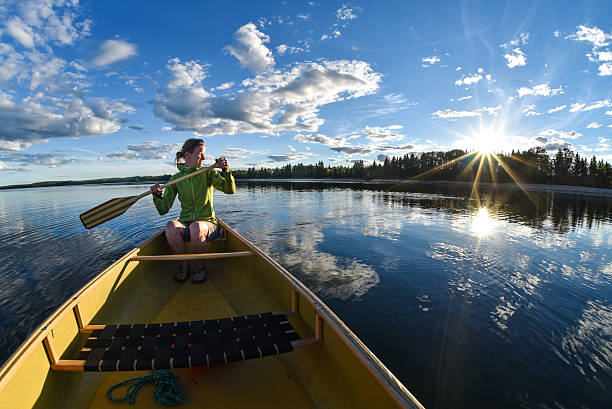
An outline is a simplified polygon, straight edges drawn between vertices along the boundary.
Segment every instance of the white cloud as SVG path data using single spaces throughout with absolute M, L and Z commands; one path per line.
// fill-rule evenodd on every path
M 500 104 L 499 106 L 495 107 L 484 107 L 471 111 L 458 111 L 447 109 L 443 111 L 439 110 L 433 113 L 432 116 L 433 118 L 446 119 L 481 116 L 483 112 L 484 113 L 488 113 L 490 115 L 498 115 L 498 111 L 502 108 Z
M 211 89 L 214 91 L 215 90 L 225 90 L 230 88 L 234 86 L 236 84 L 233 82 L 227 82 Z
M 0 32 L 4 31 L 23 47 L 31 49 L 45 46 L 51 43 L 61 46 L 73 44 L 75 40 L 90 35 L 91 20 L 76 21 L 80 11 L 78 1 L 63 1 L 31 0 L 18 2 L 9 12 L 8 8 L 0 9 L 0 23 L 3 27 Z
M 301 143 L 315 143 L 324 145 L 332 147 L 345 145 L 347 142 L 347 138 L 341 137 L 329 137 L 325 135 L 321 134 L 312 135 L 302 134 L 295 134 L 294 139 Z
M 281 154 L 273 155 L 268 155 L 267 158 L 274 162 L 292 162 L 307 159 L 315 154 L 308 152 L 298 153 L 300 152 L 292 152 L 290 153 Z
M 521 112 L 523 113 L 525 117 L 534 116 L 538 116 L 542 114 L 536 111 L 535 112 L 536 106 L 537 105 L 529 105 Z
M 507 49 L 522 45 L 526 45 L 528 43 L 529 37 L 529 33 L 522 33 L 514 40 L 512 40 L 507 43 L 501 44 L 500 47 Z
M 383 152 L 401 154 L 420 149 L 418 147 L 412 144 L 400 145 L 382 145 L 378 144 L 368 145 L 350 145 L 346 145 L 337 147 L 330 148 L 334 151 L 338 153 L 342 153 L 349 156 L 356 155 L 367 155 L 372 154 L 378 152 Z
M 550 152 L 565 148 L 573 149 L 573 145 L 569 142 L 554 138 L 537 137 L 533 139 L 534 144 L 541 147 L 547 151 Z
M 606 32 L 596 27 L 591 28 L 583 25 L 579 25 L 576 33 L 565 37 L 566 39 L 570 39 L 578 41 L 586 41 L 592 43 L 596 47 L 603 47 L 609 45 L 608 40 L 612 39 L 612 34 Z
M 612 75 L 612 63 L 604 63 L 599 66 L 599 71 L 598 75 L 601 76 L 608 76 Z
M 571 104 L 570 112 L 579 112 L 579 111 L 583 112 L 612 106 L 612 102 L 608 99 L 604 100 L 597 101 L 588 105 L 585 103 L 575 103 Z
M 400 140 L 404 138 L 403 134 L 396 132 L 404 127 L 400 125 L 393 125 L 386 127 L 370 127 L 366 125 L 364 131 L 365 136 L 369 139 L 375 141 L 383 141 Z
M 484 107 L 479 109 L 478 111 L 487 113 L 490 115 L 498 115 L 498 111 L 502 108 L 501 105 L 496 106 L 498 107 Z
M 168 65 L 165 67 L 171 72 L 171 79 L 168 84 L 168 89 L 174 91 L 184 89 L 190 89 L 200 87 L 202 82 L 207 76 L 207 71 L 206 73 L 207 66 L 195 61 L 189 61 L 182 63 L 177 57 L 168 61 Z M 201 88 L 200 88 L 204 95 L 209 95 Z
M 548 110 L 548 113 L 552 113 L 560 111 L 566 108 L 568 106 L 566 105 L 562 105 Z
M 612 51 L 599 51 L 597 52 L 596 52 L 599 61 L 612 61 Z
M 471 76 L 465 77 L 459 80 L 455 81 L 455 85 L 473 85 L 479 82 L 483 77 L 479 74 L 476 74 Z
M 422 59 L 422 62 L 430 65 L 423 65 L 425 66 L 429 66 L 435 64 L 435 63 L 440 61 L 439 57 L 435 56 L 431 56 L 433 57 L 426 57 Z
M 283 55 L 287 53 L 292 54 L 293 54 L 304 51 L 304 49 L 299 47 L 287 46 L 286 44 L 282 44 L 278 46 L 277 45 L 276 50 L 279 55 Z
M 607 100 L 603 100 L 595 102 L 583 108 L 582 111 L 588 111 L 601 108 L 608 107 L 612 107 L 612 103 L 611 101 L 606 99 Z
M 330 148 L 339 153 L 343 153 L 347 155 L 353 155 L 357 154 L 364 155 L 373 153 L 377 150 L 370 146 L 356 146 L 349 145 L 345 146 L 337 147 Z
M 138 144 L 132 144 L 128 145 L 127 149 L 123 151 L 118 151 L 104 155 L 101 160 L 132 160 L 136 159 L 147 160 L 163 160 L 174 159 L 176 152 L 181 149 L 181 144 L 161 144 L 157 141 L 145 141 Z
M 521 98 L 527 95 L 542 96 L 552 96 L 563 93 L 562 87 L 554 89 L 551 89 L 548 84 L 541 84 L 530 88 L 526 87 L 522 87 L 517 90 L 518 96 Z
M 472 96 L 470 95 L 468 96 L 462 97 L 457 99 L 457 101 L 459 101 L 468 100 L 472 98 Z
M 583 103 L 572 103 L 570 107 L 570 112 L 577 112 L 581 110 L 587 105 Z
M 610 111 L 606 111 L 605 114 L 608 115 L 612 115 L 612 110 Z
M 596 122 L 592 122 L 586 127 L 589 129 L 596 129 L 602 127 L 603 125 Z
M 0 157 L 3 161 L 18 164 L 23 167 L 36 166 L 42 166 L 51 168 L 55 168 L 59 166 L 71 165 L 85 162 L 79 159 L 67 158 L 63 153 L 38 153 L 34 154 L 19 152 L 13 153 L 0 153 Z M 18 170 L 20 169 L 7 169 L 5 170 Z
M 188 131 L 201 135 L 248 133 L 271 133 L 283 131 L 316 132 L 323 122 L 318 116 L 320 106 L 334 102 L 356 98 L 373 93 L 377 90 L 382 76 L 372 71 L 368 63 L 358 61 L 324 61 L 315 63 L 295 63 L 281 70 L 268 70 L 242 82 L 243 88 L 228 96 L 215 96 L 208 94 L 200 85 L 192 83 L 189 87 L 167 87 L 166 92 L 158 95 L 154 105 L 154 115 L 176 125 L 177 130 Z
M 448 109 L 443 111 L 439 110 L 433 113 L 432 116 L 435 118 L 439 118 L 446 119 L 451 118 L 470 117 L 479 116 L 482 114 L 477 111 L 455 111 Z
M 8 21 L 5 28 L 6 32 L 10 35 L 16 40 L 23 46 L 27 48 L 34 48 L 35 45 L 34 42 L 35 35 L 31 27 L 27 26 L 18 16 L 12 17 L 12 19 Z
M 514 48 L 510 53 L 504 54 L 508 68 L 513 68 L 519 66 L 526 66 L 526 55 L 518 48 Z
M 4 163 L 0 161 L 0 171 L 8 171 L 15 170 L 15 169 L 10 167 Z
M 134 44 L 120 40 L 106 40 L 100 47 L 97 54 L 94 58 L 92 62 L 95 66 L 101 67 L 109 65 L 138 55 L 137 49 Z
M 566 139 L 575 139 L 582 136 L 582 134 L 576 131 L 564 132 L 566 131 L 560 131 L 552 129 L 547 129 L 549 130 L 542 131 L 537 135 L 541 136 L 548 137 L 556 135 L 557 136 Z
M 340 30 L 335 30 L 330 34 L 323 34 L 321 37 L 321 41 L 334 38 L 339 38 L 341 35 L 342 34 Z
M 403 95 L 401 94 L 388 94 L 383 97 L 386 102 L 390 104 L 403 104 L 407 103 L 407 101 Z
M 288 147 L 292 152 L 296 152 L 296 150 L 292 145 L 288 145 Z
M 353 9 L 349 8 L 345 5 L 343 4 L 341 8 L 336 11 L 336 17 L 341 20 L 352 20 L 358 17 L 354 12 Z
M 0 105 L 0 140 L 11 141 L 21 141 L 21 143 L 37 144 L 49 138 L 90 136 L 107 134 L 118 131 L 121 126 L 121 119 L 115 114 L 123 112 L 130 112 L 128 106 L 119 102 L 114 104 L 102 99 L 97 99 L 86 101 L 75 97 L 61 99 L 57 98 L 53 99 L 53 104 L 45 104 L 44 101 L 29 97 L 18 103 L 4 103 Z
M 259 31 L 253 23 L 247 23 L 236 31 L 234 35 L 234 42 L 223 49 L 228 52 L 239 60 L 242 66 L 257 71 L 262 71 L 275 64 L 272 52 L 263 44 L 269 42 L 269 37 L 265 34 Z
M 9 80 L 18 74 L 22 73 L 28 69 L 24 60 L 24 56 L 15 51 L 14 47 L 9 44 L 0 43 L 0 84 Z
M 171 131 L 172 129 L 172 127 L 168 126 L 164 126 L 160 129 L 163 131 Z
M 248 158 L 254 155 L 260 155 L 266 153 L 263 151 L 255 150 L 251 150 L 243 148 L 230 148 L 225 149 L 224 153 L 219 156 L 225 157 L 228 159 L 236 159 L 236 160 Z

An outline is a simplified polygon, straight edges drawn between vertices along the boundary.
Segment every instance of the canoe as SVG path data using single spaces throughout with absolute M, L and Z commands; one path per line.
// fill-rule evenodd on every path
M 126 254 L 86 284 L 44 321 L 3 365 L 0 371 L 0 408 L 115 408 L 121 406 L 107 397 L 108 388 L 126 380 L 150 375 L 152 370 L 173 370 L 185 403 L 179 407 L 192 408 L 276 408 L 423 408 L 421 404 L 339 318 L 313 293 L 279 264 L 220 220 L 223 236 L 207 244 L 207 252 L 203 254 L 172 255 L 162 231 Z M 209 273 L 207 281 L 198 285 L 172 282 L 172 273 L 177 267 L 177 260 L 203 258 Z M 156 407 L 153 383 L 140 388 L 132 408 Z M 122 388 L 113 391 L 113 398 L 121 397 Z

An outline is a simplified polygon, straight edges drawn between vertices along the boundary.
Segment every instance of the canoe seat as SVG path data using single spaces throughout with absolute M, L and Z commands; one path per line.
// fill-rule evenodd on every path
M 131 324 L 107 325 L 100 329 L 94 330 L 81 351 L 78 360 L 59 361 L 51 367 L 57 370 L 102 371 L 125 371 L 182 368 L 196 366 L 206 366 L 256 358 L 288 352 L 300 345 L 299 337 L 284 313 L 274 313 L 270 312 L 229 318 L 195 321 L 146 324 Z M 79 365 L 74 366 L 78 362 L 82 362 L 82 370 Z

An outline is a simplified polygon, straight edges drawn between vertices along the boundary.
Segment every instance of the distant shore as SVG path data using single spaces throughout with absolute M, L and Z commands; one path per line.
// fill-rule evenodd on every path
M 543 192 L 551 192 L 569 194 L 581 194 L 595 196 L 601 196 L 612 197 L 612 189 L 599 188 L 565 185 L 530 184 L 524 184 L 520 185 L 513 183 L 500 183 L 496 184 L 490 183 L 478 183 L 478 187 L 503 189 L 512 190 L 521 190 Z M 473 184 L 469 182 L 455 181 L 401 181 L 395 182 L 399 185 L 406 183 L 439 184 L 445 184 L 459 186 L 473 186 Z
M 407 180 L 381 179 L 317 179 L 313 178 L 305 179 L 278 179 L 274 178 L 256 179 L 236 178 L 237 182 L 293 183 L 313 183 L 356 184 L 388 185 L 390 191 L 404 191 L 408 186 L 429 185 L 440 185 L 472 187 L 474 183 L 463 181 L 429 181 Z M 553 192 L 567 194 L 576 194 L 608 197 L 612 197 L 612 189 L 565 185 L 532 184 L 498 183 L 481 183 L 477 184 L 478 188 L 508 190 L 521 190 L 539 192 Z M 84 185 L 99 184 L 145 184 L 157 181 L 162 182 L 168 179 L 170 175 L 152 176 L 72 181 L 59 181 L 41 182 L 30 184 L 0 186 L 0 190 L 28 188 L 50 187 Z

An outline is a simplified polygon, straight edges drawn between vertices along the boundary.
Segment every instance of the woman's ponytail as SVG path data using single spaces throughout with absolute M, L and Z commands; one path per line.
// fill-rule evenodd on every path
M 181 162 L 178 161 L 182 158 L 184 158 L 184 152 L 182 151 L 178 151 L 177 153 L 176 151 L 175 164 L 176 165 Z

